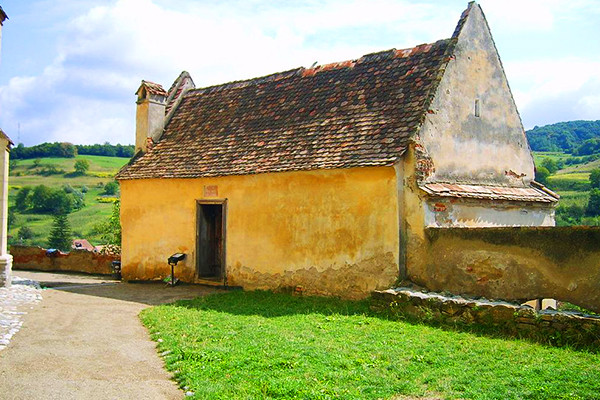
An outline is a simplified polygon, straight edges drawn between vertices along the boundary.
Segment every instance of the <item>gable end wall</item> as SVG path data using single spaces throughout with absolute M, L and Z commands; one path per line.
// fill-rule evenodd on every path
M 431 105 L 419 137 L 434 165 L 434 171 L 427 177 L 426 181 L 454 182 L 516 186 L 527 186 L 534 177 L 534 164 L 519 115 L 490 32 L 480 7 L 474 5 L 459 35 L 452 58 L 449 62 Z M 479 99 L 480 117 L 475 116 L 475 99 Z

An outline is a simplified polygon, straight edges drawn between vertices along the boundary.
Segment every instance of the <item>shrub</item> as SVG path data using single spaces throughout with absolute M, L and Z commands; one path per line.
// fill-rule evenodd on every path
M 536 181 L 545 185 L 547 184 L 547 179 L 550 174 L 549 170 L 545 167 L 542 166 L 537 168 L 536 167 L 535 178 Z
M 600 216 L 600 189 L 592 189 L 590 192 L 590 196 L 588 202 L 585 212 L 586 216 L 593 217 Z
M 106 195 L 114 195 L 118 192 L 119 186 L 117 182 L 115 181 L 111 181 L 106 184 L 102 193 Z
M 27 226 L 23 226 L 19 229 L 18 234 L 19 238 L 25 240 L 33 238 L 34 234 L 32 230 L 32 229 Z
M 591 188 L 593 188 L 600 189 L 600 169 L 595 169 L 591 171 L 590 176 L 590 182 Z
M 79 174 L 84 175 L 89 169 L 90 165 L 88 160 L 84 159 L 80 159 L 75 162 L 74 167 L 75 172 Z

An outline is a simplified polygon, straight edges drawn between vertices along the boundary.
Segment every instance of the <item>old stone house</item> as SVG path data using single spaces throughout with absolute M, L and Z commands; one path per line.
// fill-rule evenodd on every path
M 407 49 L 382 51 L 349 61 L 308 68 L 300 68 L 255 79 L 196 89 L 189 73 L 183 72 L 167 92 L 158 84 L 144 81 L 137 92 L 136 157 L 117 174 L 121 185 L 122 273 L 126 280 L 160 279 L 170 273 L 166 258 L 177 251 L 188 254 L 184 264 L 177 267 L 177 275 L 186 281 L 240 285 L 247 289 L 301 287 L 307 292 L 359 297 L 376 288 L 385 288 L 411 271 L 411 265 L 418 257 L 426 226 L 528 226 L 553 225 L 557 196 L 534 180 L 534 164 L 525 134 L 485 17 L 477 3 L 468 4 L 451 38 Z

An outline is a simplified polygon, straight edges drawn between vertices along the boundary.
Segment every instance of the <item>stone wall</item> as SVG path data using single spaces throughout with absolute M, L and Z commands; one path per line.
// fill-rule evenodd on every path
M 111 255 L 105 255 L 84 250 L 73 250 L 68 253 L 58 253 L 55 258 L 46 256 L 46 250 L 40 247 L 34 246 L 23 246 L 13 245 L 10 249 L 10 253 L 13 257 L 13 269 L 20 269 L 46 271 L 61 271 L 80 272 L 94 274 L 112 274 L 112 261 L 119 260 L 119 256 Z
M 391 317 L 425 322 L 440 326 L 469 328 L 476 331 L 532 339 L 546 344 L 593 348 L 598 349 L 600 345 L 600 317 L 570 312 L 558 312 L 550 310 L 536 311 L 529 307 L 507 302 L 465 298 L 458 296 L 446 296 L 439 293 L 424 292 L 408 288 L 397 288 L 373 292 L 372 309 Z
M 421 243 L 420 259 L 413 258 L 408 270 L 408 280 L 434 291 L 448 291 L 454 293 L 498 299 L 522 301 L 538 298 L 552 298 L 572 303 L 600 313 L 600 227 L 580 227 L 519 227 L 497 228 L 429 228 L 425 230 L 425 240 Z

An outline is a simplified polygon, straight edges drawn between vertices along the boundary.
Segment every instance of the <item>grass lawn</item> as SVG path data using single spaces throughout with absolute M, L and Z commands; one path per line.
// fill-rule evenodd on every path
M 492 338 L 380 318 L 369 310 L 368 301 L 344 301 L 331 298 L 301 297 L 265 292 L 243 292 L 239 291 L 215 295 L 146 309 L 140 317 L 158 343 L 159 352 L 166 352 L 165 363 L 182 387 L 188 387 L 196 399 L 389 399 L 396 395 L 433 396 L 443 398 L 486 399 L 600 399 L 600 355 L 560 348 L 552 348 L 524 341 Z
M 534 159 L 534 161 L 536 165 L 540 165 L 541 163 L 544 158 L 548 158 L 552 159 L 556 161 L 565 160 L 570 157 L 570 154 L 569 154 L 562 152 L 546 152 L 534 151 L 532 152 Z

